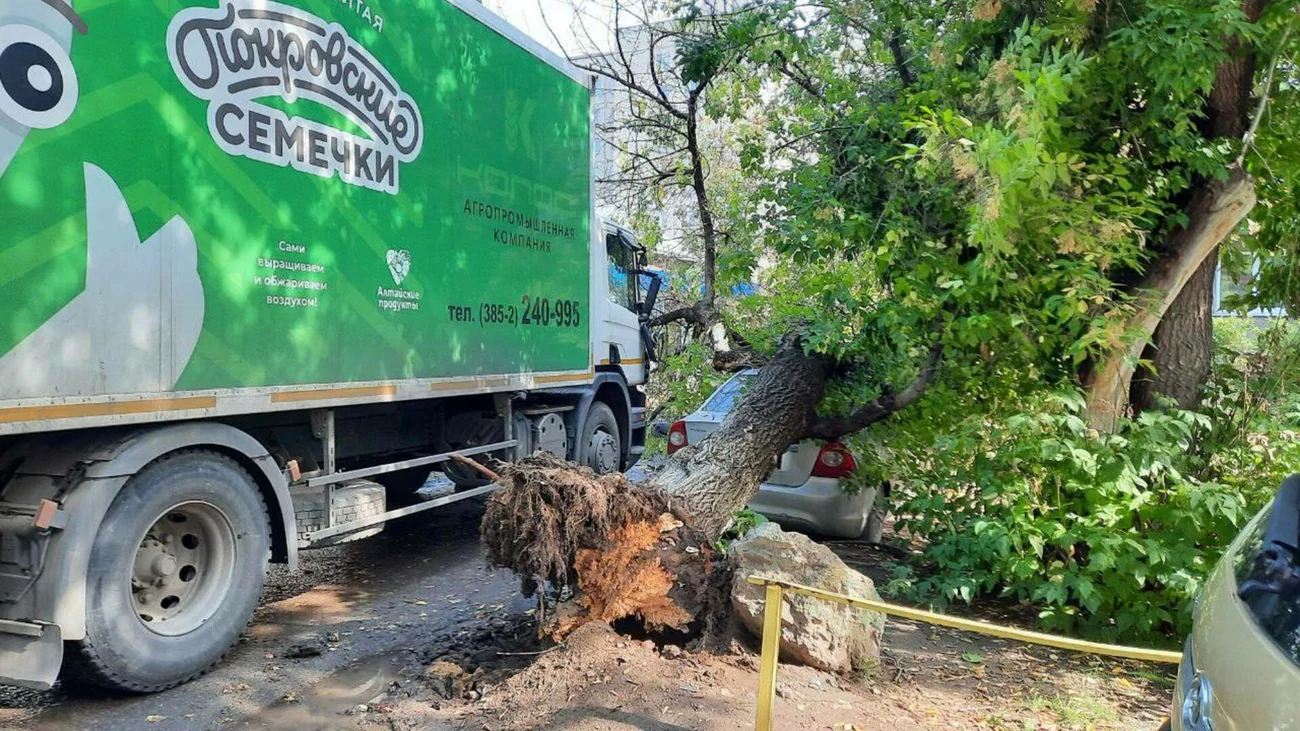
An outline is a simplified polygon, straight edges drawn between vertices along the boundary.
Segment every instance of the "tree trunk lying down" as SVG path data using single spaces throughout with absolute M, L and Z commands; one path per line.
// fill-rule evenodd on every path
M 621 475 L 602 476 L 552 456 L 540 455 L 502 467 L 499 481 L 504 487 L 491 498 L 480 531 L 492 565 L 511 569 L 520 576 L 525 594 L 532 597 L 543 583 L 576 589 L 575 599 L 564 604 L 542 629 L 560 637 L 586 621 L 612 621 L 637 615 L 650 630 L 666 627 L 685 630 L 700 618 L 707 621 L 713 611 L 726 611 L 728 578 L 725 559 L 712 549 L 717 538 L 727 530 L 734 514 L 753 499 L 760 484 L 790 445 L 808 437 L 833 438 L 883 418 L 915 400 L 933 377 L 940 351 L 936 347 L 915 381 L 898 394 L 886 393 L 845 418 L 818 420 L 814 410 L 825 392 L 827 369 L 823 358 L 805 354 L 798 339 L 791 336 L 763 368 L 717 430 L 705 440 L 676 452 L 654 482 L 633 486 Z
M 773 469 L 774 461 L 792 445 L 804 438 L 826 386 L 826 368 L 820 359 L 804 354 L 797 344 L 791 342 L 764 366 L 717 430 L 700 444 L 687 447 L 672 455 L 654 485 L 685 511 L 684 518 L 705 534 L 716 537 L 725 531 L 736 511 L 744 508 L 754 497 L 760 484 Z
M 638 615 L 648 629 L 687 629 L 697 620 L 726 609 L 728 578 L 724 560 L 713 549 L 714 542 L 726 529 L 733 515 L 753 498 L 777 457 L 804 434 L 824 389 L 826 376 L 822 361 L 793 346 L 783 348 L 764 368 L 714 435 L 673 455 L 661 475 L 648 485 L 632 485 L 621 475 L 601 475 L 551 456 L 539 455 L 501 468 L 502 489 L 491 498 L 481 528 L 490 564 L 511 569 L 521 577 L 525 594 L 532 596 L 543 582 L 576 589 L 574 600 L 562 604 L 543 630 L 560 637 L 586 621 L 612 621 Z

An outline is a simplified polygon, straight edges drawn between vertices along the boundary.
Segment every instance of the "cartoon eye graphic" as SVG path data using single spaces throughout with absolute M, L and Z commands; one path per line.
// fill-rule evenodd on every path
M 0 114 L 25 127 L 39 129 L 53 128 L 68 120 L 76 106 L 79 90 L 76 74 L 66 48 L 45 32 L 26 25 L 11 24 L 0 27 Z

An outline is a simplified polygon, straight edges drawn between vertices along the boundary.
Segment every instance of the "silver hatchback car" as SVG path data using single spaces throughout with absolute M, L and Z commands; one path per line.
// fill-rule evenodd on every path
M 875 488 L 865 488 L 853 494 L 844 491 L 840 481 L 857 469 L 856 457 L 841 443 L 820 445 L 810 440 L 792 446 L 781 456 L 749 507 L 785 527 L 799 527 L 828 536 L 853 539 L 864 538 L 873 542 L 880 541 L 881 517 L 873 508 L 877 492 Z M 691 444 L 697 444 L 718 427 L 733 407 L 748 384 L 758 374 L 754 369 L 739 373 L 717 389 L 698 410 L 670 426 L 667 433 L 669 454 Z

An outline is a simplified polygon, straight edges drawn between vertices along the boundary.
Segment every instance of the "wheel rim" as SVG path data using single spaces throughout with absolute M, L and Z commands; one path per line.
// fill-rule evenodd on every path
M 592 433 L 588 445 L 588 465 L 599 474 L 606 474 L 617 471 L 619 463 L 619 447 L 617 439 L 602 427 Z
M 157 634 L 167 636 L 183 635 L 196 629 L 217 614 L 232 584 L 237 545 L 234 531 L 227 516 L 216 506 L 202 502 L 186 502 L 163 512 L 143 537 L 134 556 L 129 584 L 130 601 L 142 626 Z

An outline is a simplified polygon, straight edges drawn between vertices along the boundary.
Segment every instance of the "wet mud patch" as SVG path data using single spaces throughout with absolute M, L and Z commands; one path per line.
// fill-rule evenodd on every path
M 418 664 L 408 667 L 404 673 L 422 689 L 443 700 L 477 700 L 485 695 L 490 688 L 529 668 L 538 657 L 560 648 L 559 644 L 541 635 L 538 630 L 538 621 L 533 613 L 496 618 L 485 624 L 448 637 L 417 652 Z

